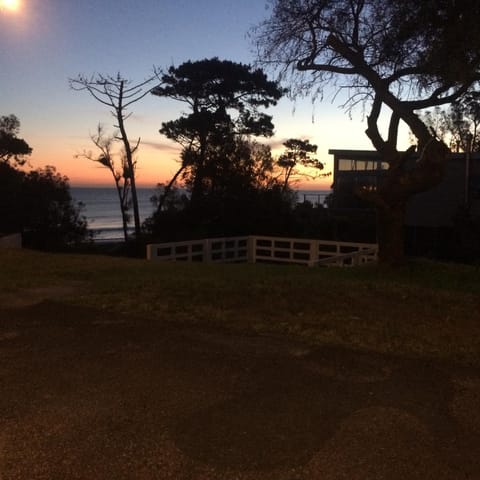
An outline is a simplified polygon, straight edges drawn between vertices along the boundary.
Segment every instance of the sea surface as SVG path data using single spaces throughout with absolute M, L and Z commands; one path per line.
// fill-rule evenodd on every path
M 94 241 L 114 241 L 123 240 L 122 220 L 117 191 L 115 188 L 107 187 L 71 187 L 71 193 L 75 202 L 82 202 L 83 206 L 82 213 L 87 219 L 89 231 L 93 234 Z M 142 222 L 153 213 L 154 207 L 150 199 L 156 193 L 156 189 L 152 188 L 137 188 L 137 194 L 139 205 L 140 218 Z M 129 225 L 130 232 L 133 232 L 133 211 L 131 208 L 129 211 L 131 218 Z
M 87 219 L 89 229 L 93 236 L 94 240 L 99 242 L 110 241 L 119 241 L 123 240 L 122 222 L 117 193 L 114 187 L 71 187 L 71 193 L 75 202 L 81 202 L 84 206 L 82 213 Z M 154 212 L 154 206 L 151 201 L 151 197 L 156 194 L 156 189 L 152 188 L 137 188 L 137 194 L 139 202 L 139 208 L 140 218 L 142 222 Z M 328 190 L 297 190 L 298 201 L 302 202 L 306 200 L 314 204 L 322 204 L 326 196 L 331 192 Z M 130 231 L 133 232 L 133 218 L 130 223 Z M 128 212 L 134 217 L 133 216 L 133 211 Z

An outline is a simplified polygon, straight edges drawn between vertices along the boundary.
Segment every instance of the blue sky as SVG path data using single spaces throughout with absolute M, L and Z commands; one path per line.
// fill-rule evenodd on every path
M 68 85 L 68 79 L 80 73 L 87 75 L 96 73 L 113 74 L 119 72 L 135 81 L 140 81 L 151 75 L 153 66 L 164 68 L 190 60 L 216 57 L 251 64 L 255 59 L 251 42 L 247 37 L 248 30 L 268 16 L 269 11 L 264 0 L 19 0 L 20 8 L 15 12 L 0 11 L 0 115 L 15 113 L 22 123 L 21 135 L 33 147 L 32 166 L 53 165 L 75 185 L 95 182 L 109 184 L 109 174 L 87 160 L 74 158 L 76 154 L 90 148 L 89 133 L 95 131 L 98 121 L 110 126 L 113 120 L 105 108 L 83 92 L 73 92 Z M 318 156 L 329 164 L 328 148 L 372 148 L 365 135 L 361 112 L 355 112 L 352 119 L 326 97 L 326 101 L 314 105 L 307 99 L 294 103 L 286 99 L 270 111 L 276 126 L 276 135 L 271 141 L 275 146 L 290 137 L 307 138 L 319 146 Z M 178 117 L 183 106 L 178 103 L 149 95 L 135 107 L 127 128 L 132 137 L 140 136 L 145 143 L 140 151 L 138 177 L 140 183 L 152 185 L 168 179 L 175 169 L 176 147 L 158 133 L 161 123 Z

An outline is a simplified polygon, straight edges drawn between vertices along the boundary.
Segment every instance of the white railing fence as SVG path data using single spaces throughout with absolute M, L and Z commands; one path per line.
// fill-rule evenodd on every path
M 327 266 L 357 266 L 377 261 L 378 246 L 376 244 L 332 241 L 262 236 L 246 236 L 242 237 L 233 237 L 174 242 L 147 245 L 147 260 L 174 261 L 233 262 L 245 262 L 254 263 L 258 262 L 296 264 L 312 266 L 322 265 Z
M 152 244 L 147 245 L 147 260 L 153 260 L 191 261 L 216 262 L 248 262 L 248 241 L 249 237 L 230 237 L 228 238 L 202 239 L 198 240 Z

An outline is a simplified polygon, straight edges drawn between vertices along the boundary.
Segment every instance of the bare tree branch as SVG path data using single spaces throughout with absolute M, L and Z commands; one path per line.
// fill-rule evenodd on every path
M 135 177 L 136 162 L 132 155 L 139 149 L 140 139 L 132 146 L 127 134 L 125 123 L 133 113 L 127 111 L 128 107 L 142 99 L 153 90 L 150 87 L 157 78 L 157 73 L 137 84 L 133 84 L 119 73 L 114 76 L 100 74 L 88 78 L 79 74 L 77 78 L 69 80 L 70 87 L 76 91 L 86 91 L 98 102 L 110 108 L 110 113 L 114 116 L 119 133 L 113 137 L 122 142 L 125 154 L 126 165 L 122 169 L 124 178 L 128 178 L 131 191 L 133 208 L 136 238 L 140 238 L 141 228 Z

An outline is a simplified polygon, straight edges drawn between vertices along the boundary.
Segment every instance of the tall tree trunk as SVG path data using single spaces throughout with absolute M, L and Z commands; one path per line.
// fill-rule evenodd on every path
M 125 244 L 126 243 L 128 242 L 128 230 L 127 213 L 125 205 L 124 192 L 122 192 L 122 187 L 119 182 L 115 177 L 115 175 L 114 174 L 116 188 L 120 206 L 122 218 L 122 226 Z
M 134 170 L 133 172 L 134 166 L 133 161 L 130 153 L 130 161 L 127 154 L 127 161 L 129 166 L 132 170 L 131 177 L 131 186 L 132 204 L 134 217 L 134 221 L 135 235 L 137 240 L 141 237 L 141 227 L 139 211 L 138 200 Z
M 135 167 L 133 159 L 132 148 L 125 129 L 123 111 L 123 91 L 124 81 L 120 82 L 120 87 L 118 105 L 116 108 L 118 125 L 122 141 L 124 146 L 127 164 L 129 170 L 133 212 L 134 216 L 134 226 L 136 239 L 139 240 L 141 233 L 141 229 L 137 194 L 135 176 Z

